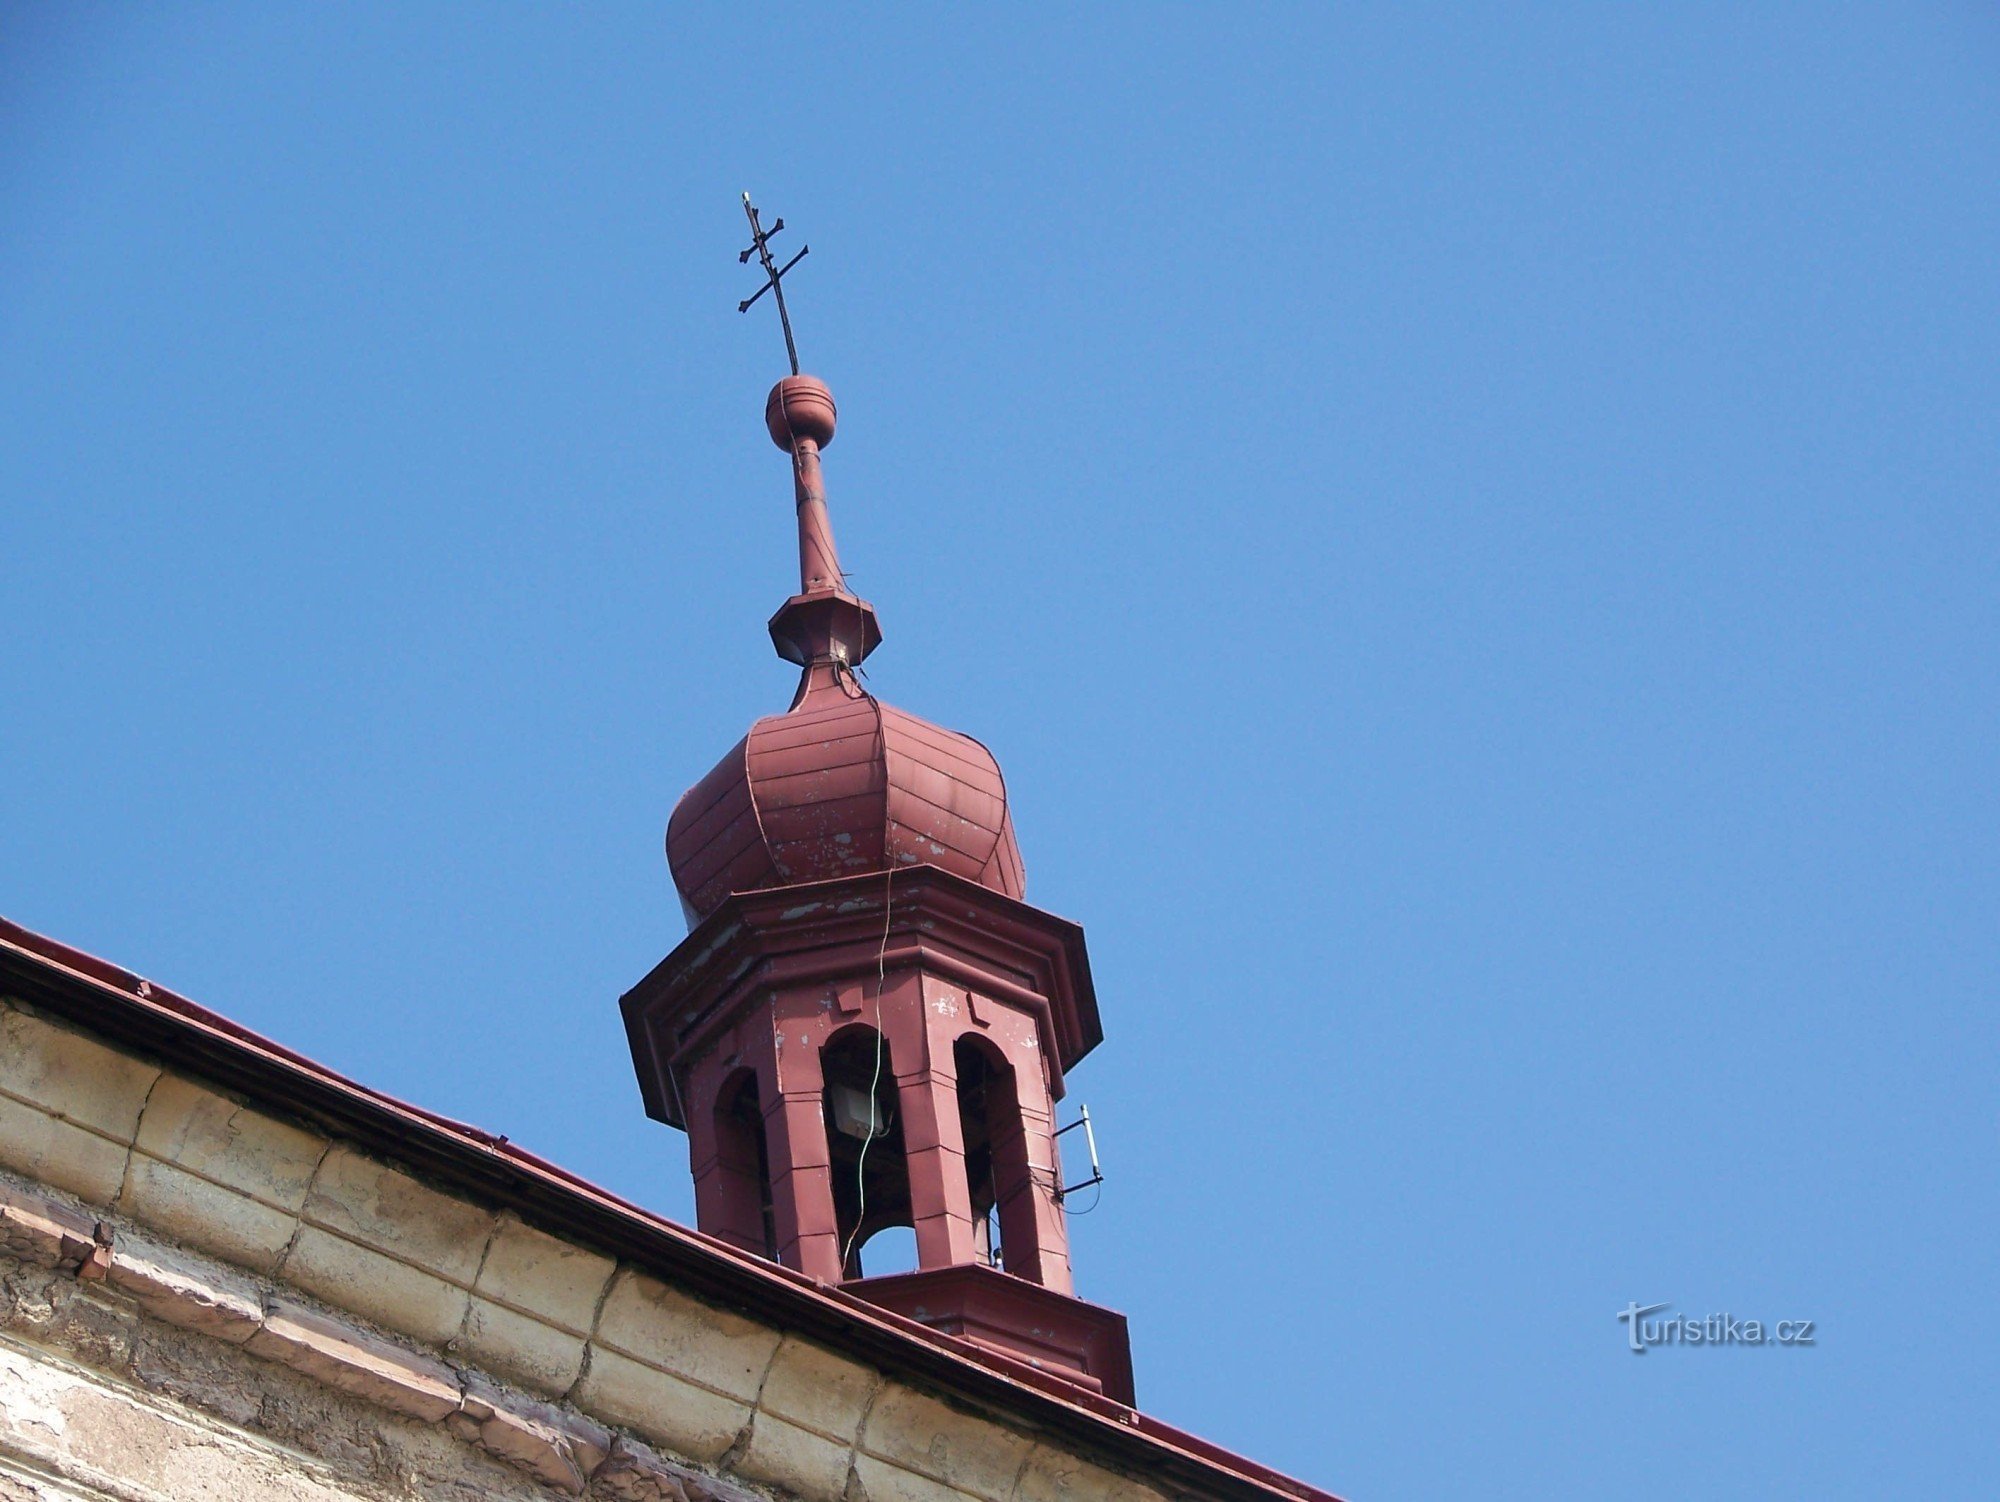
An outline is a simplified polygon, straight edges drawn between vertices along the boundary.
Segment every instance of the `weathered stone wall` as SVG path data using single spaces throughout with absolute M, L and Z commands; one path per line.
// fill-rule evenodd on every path
M 518 1499 L 546 1496 L 544 1488 L 438 1425 L 410 1420 L 291 1371 L 247 1357 L 240 1347 L 148 1319 L 114 1290 L 80 1282 L 69 1272 L 12 1259 L 0 1269 L 0 1498 L 285 1499 L 290 1502 L 338 1502 L 387 1496 Z
M 722 1502 L 763 1492 L 815 1502 L 1161 1502 L 1159 1492 L 1096 1466 L 1049 1439 L 954 1407 L 827 1348 L 697 1300 L 654 1277 L 474 1203 L 42 1016 L 23 1004 L 0 1002 L 0 1202 L 0 1495 L 158 1497 L 520 1497 L 582 1494 L 640 1502 Z

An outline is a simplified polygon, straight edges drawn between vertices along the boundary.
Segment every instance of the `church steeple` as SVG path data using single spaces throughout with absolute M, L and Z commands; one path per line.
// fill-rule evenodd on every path
M 834 401 L 823 383 L 800 374 L 785 314 L 794 374 L 776 384 L 765 409 L 767 431 L 792 460 L 801 586 L 769 623 L 779 654 L 804 670 L 790 710 L 764 718 L 678 803 L 668 827 L 667 854 L 693 932 L 622 1003 L 647 1110 L 688 1132 L 701 1230 L 968 1340 L 990 1360 L 1017 1362 L 1130 1403 L 1129 1354 L 1122 1317 L 1073 1297 L 1055 1116 L 1069 1070 L 1102 1038 L 1082 933 L 1075 925 L 1028 905 L 1004 778 L 985 746 L 880 702 L 852 672 L 882 639 L 872 607 L 848 591 L 833 540 L 819 458 L 835 427 Z M 866 1274 L 868 1238 L 898 1224 L 915 1231 L 918 1269 L 881 1278 Z M 753 209 L 748 210 L 770 289 L 783 290 Z

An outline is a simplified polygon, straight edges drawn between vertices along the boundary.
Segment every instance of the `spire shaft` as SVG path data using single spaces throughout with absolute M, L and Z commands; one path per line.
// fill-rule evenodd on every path
M 817 442 L 801 436 L 793 449 L 800 571 L 800 593 L 805 594 L 846 590 L 844 575 L 839 562 L 827 505 Z
M 821 471 L 820 452 L 834 435 L 837 415 L 831 394 L 823 383 L 810 376 L 792 376 L 778 382 L 769 395 L 765 413 L 768 435 L 792 458 L 799 551 L 800 589 L 770 621 L 771 635 L 781 657 L 810 669 L 816 663 L 858 664 L 879 643 L 881 634 L 872 606 L 849 592 L 836 550 Z

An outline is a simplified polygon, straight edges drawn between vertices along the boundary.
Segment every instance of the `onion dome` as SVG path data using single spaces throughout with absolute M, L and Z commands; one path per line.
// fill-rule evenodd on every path
M 766 423 L 773 440 L 793 457 L 800 554 L 801 589 L 771 618 L 770 632 L 778 654 L 804 669 L 790 710 L 761 720 L 676 806 L 667 829 L 667 857 L 692 926 L 733 893 L 921 864 L 935 865 L 1017 899 L 1024 894 L 1024 873 L 999 765 L 980 742 L 884 704 L 860 685 L 853 669 L 882 639 L 873 608 L 848 591 L 838 562 L 820 473 L 819 452 L 833 437 L 836 410 L 829 390 L 813 377 L 794 376 L 777 383 L 766 406 Z

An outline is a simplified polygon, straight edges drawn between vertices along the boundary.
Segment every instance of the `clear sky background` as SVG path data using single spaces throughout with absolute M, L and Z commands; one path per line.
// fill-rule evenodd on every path
M 992 745 L 1008 773 L 1033 900 L 1087 926 L 1108 1041 L 1072 1078 L 1099 1123 L 1111 1181 L 1075 1236 L 1080 1291 L 1130 1313 L 1144 1407 L 1355 1499 L 1975 1496 L 1993 1486 L 2000 693 L 2000 21 L 1984 6 L 934 10 L 251 6 L 0 9 L 0 913 L 137 969 L 378 1087 L 501 1132 L 678 1219 L 692 1218 L 684 1138 L 642 1116 L 615 1002 L 684 932 L 659 842 L 676 796 L 793 687 L 762 626 L 795 578 L 788 472 L 760 422 L 783 349 L 768 307 L 739 318 L 742 188 L 814 249 L 789 283 L 804 360 L 841 402 L 827 478 L 844 559 L 884 619 L 875 690 Z M 1615 1312 L 1631 1301 L 1819 1324 L 1816 1349 L 1628 1351 Z

